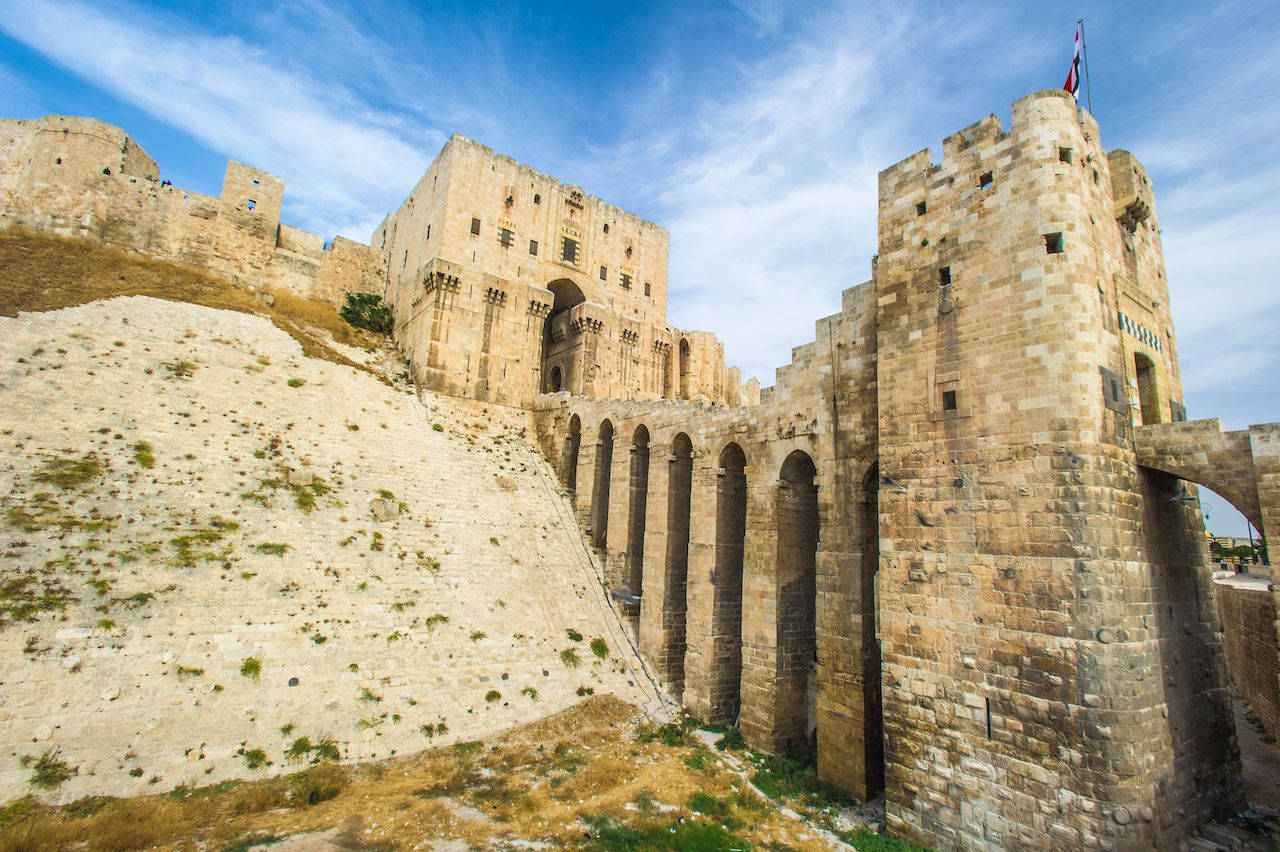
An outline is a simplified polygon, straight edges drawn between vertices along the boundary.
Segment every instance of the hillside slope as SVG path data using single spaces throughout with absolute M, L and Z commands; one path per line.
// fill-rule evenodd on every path
M 75 773 L 49 790 L 61 802 L 98 793 L 121 795 L 289 770 L 335 745 L 344 760 L 361 760 L 479 737 L 562 710 L 592 689 L 657 709 L 661 703 L 606 601 L 565 497 L 525 435 L 533 432 L 523 413 L 395 389 L 366 372 L 304 356 L 298 342 L 260 316 L 132 295 L 44 313 L 0 319 L 0 695 L 0 801 L 27 792 L 31 780 L 66 767 Z

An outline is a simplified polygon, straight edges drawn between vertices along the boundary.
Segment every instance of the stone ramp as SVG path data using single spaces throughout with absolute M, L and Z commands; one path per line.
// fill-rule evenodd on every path
M 64 801 L 92 794 L 125 795 L 298 769 L 327 741 L 347 760 L 372 759 L 486 735 L 557 712 L 588 692 L 611 692 L 660 714 L 665 704 L 608 603 L 565 496 L 532 444 L 533 429 L 525 412 L 392 389 L 366 373 L 302 356 L 298 343 L 260 317 L 132 296 L 0 322 L 0 511 L 5 512 L 0 577 L 15 588 L 22 607 L 6 606 L 0 637 L 0 741 L 12 759 L 0 762 L 0 800 L 27 793 L 33 770 L 17 759 L 51 753 L 75 773 L 50 795 Z M 88 454 L 102 470 L 66 488 L 36 480 Z M 602 638 L 604 659 L 588 645 Z

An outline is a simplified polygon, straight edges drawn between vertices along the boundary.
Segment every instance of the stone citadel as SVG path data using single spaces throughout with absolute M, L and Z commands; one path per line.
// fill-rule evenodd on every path
M 1273 542 L 1280 531 L 1280 424 L 1222 434 L 1215 421 L 1186 422 L 1158 221 L 1146 171 L 1129 151 L 1103 149 L 1096 121 L 1063 91 L 1041 91 L 1014 102 L 1009 129 L 993 114 L 944 139 L 940 162 L 926 149 L 880 172 L 878 251 L 868 281 L 844 291 L 839 313 L 817 320 L 813 342 L 798 346 L 769 389 L 742 383 L 714 336 L 667 325 L 666 231 L 456 135 L 367 246 L 306 233 L 279 223 L 282 181 L 232 162 L 219 199 L 160 185 L 155 164 L 124 132 L 89 119 L 54 117 L 0 124 L 0 223 L 74 234 L 212 270 L 251 286 L 275 285 L 336 301 L 347 291 L 377 292 L 395 309 L 395 336 L 420 387 L 534 410 L 543 452 L 553 461 L 604 564 L 607 583 L 664 686 L 695 716 L 739 725 L 748 744 L 769 751 L 815 748 L 820 775 L 864 798 L 884 793 L 891 832 L 944 848 L 1166 849 L 1244 805 L 1220 630 L 1197 501 L 1180 480 L 1202 483 L 1228 498 Z

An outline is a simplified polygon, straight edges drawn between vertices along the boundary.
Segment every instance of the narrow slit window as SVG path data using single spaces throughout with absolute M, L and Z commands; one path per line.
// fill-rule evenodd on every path
M 425 239 L 429 240 L 430 239 L 431 229 L 431 224 L 428 224 L 427 226 Z
M 538 243 L 534 240 L 530 240 L 529 247 L 529 254 L 536 257 L 538 254 Z
M 940 287 L 950 286 L 952 282 L 951 270 L 949 266 L 943 267 L 938 270 L 938 278 Z
M 922 216 L 926 214 L 927 210 L 927 203 L 922 201 L 916 204 L 916 211 L 918 216 Z
M 989 171 L 984 173 L 980 176 L 979 185 L 981 189 L 985 189 L 991 186 L 993 182 L 993 173 Z
M 603 226 L 603 233 L 608 235 L 609 231 L 609 225 L 610 224 L 606 223 Z
M 942 407 L 944 411 L 957 411 L 957 392 L 953 390 L 942 391 Z
M 1061 232 L 1044 234 L 1045 248 L 1047 254 L 1056 254 L 1063 253 L 1064 249 L 1063 236 Z
M 471 221 L 471 226 L 470 233 L 473 235 L 480 235 L 481 222 L 479 218 L 475 218 L 473 217 Z

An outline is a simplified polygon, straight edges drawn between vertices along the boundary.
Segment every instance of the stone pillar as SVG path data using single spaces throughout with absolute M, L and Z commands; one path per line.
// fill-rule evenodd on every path
M 779 675 L 778 641 L 779 629 L 778 519 L 774 508 L 779 481 L 759 474 L 750 482 L 748 498 L 749 514 L 744 549 L 742 616 L 741 714 L 738 725 L 750 746 L 771 752 L 786 751 L 779 735 L 780 724 L 778 695 Z
M 715 604 L 715 590 L 711 582 L 716 556 L 716 508 L 718 469 L 709 465 L 704 453 L 695 458 L 690 499 L 690 533 L 688 569 L 684 705 L 692 715 L 705 719 L 712 718 L 712 683 L 715 672 L 716 650 L 712 627 Z
M 667 560 L 668 487 L 672 456 L 655 443 L 650 449 L 644 554 L 639 625 L 639 645 L 642 654 L 654 669 L 663 685 L 671 687 L 673 678 L 667 653 L 668 641 L 665 623 L 668 614 L 667 597 L 667 577 L 669 568 Z
M 825 463 L 820 468 L 820 543 L 817 558 L 817 643 L 818 647 L 817 758 L 819 777 L 843 787 L 865 801 L 880 792 L 884 773 L 879 641 L 877 636 L 875 588 L 878 568 L 877 469 L 849 459 L 838 462 L 838 479 Z

